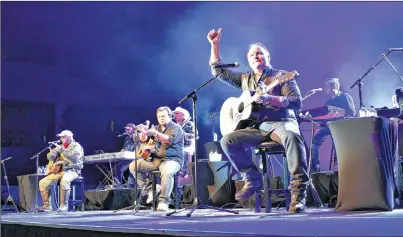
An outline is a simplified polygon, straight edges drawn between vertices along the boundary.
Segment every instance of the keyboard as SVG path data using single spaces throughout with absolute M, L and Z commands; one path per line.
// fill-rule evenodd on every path
M 319 121 L 332 120 L 344 117 L 345 113 L 345 110 L 341 108 L 333 106 L 327 105 L 329 106 L 324 106 L 316 108 L 303 111 L 300 112 L 304 115 L 308 112 L 312 116 L 312 120 L 315 121 Z
M 129 160 L 133 160 L 137 157 L 136 156 L 135 152 L 125 151 L 124 152 L 106 153 L 84 156 L 84 163 L 91 163 L 89 164 L 98 163 L 103 163 L 111 161 L 113 162 Z

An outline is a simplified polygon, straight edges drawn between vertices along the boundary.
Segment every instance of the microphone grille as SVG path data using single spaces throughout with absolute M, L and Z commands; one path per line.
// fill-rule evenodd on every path
M 240 66 L 239 62 L 236 62 L 234 63 L 235 67 L 239 67 Z

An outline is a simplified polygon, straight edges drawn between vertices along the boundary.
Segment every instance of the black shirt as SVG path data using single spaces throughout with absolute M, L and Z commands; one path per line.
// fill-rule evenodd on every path
M 354 117 L 356 113 L 354 102 L 351 96 L 348 94 L 340 91 L 338 95 L 334 98 L 327 100 L 327 103 L 326 101 L 325 105 L 329 105 L 341 108 L 345 110 L 345 117 Z

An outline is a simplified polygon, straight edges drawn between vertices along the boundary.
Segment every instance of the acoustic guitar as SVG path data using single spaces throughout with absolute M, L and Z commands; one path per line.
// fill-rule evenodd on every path
M 220 111 L 220 129 L 223 136 L 228 134 L 238 129 L 239 125 L 244 121 L 249 120 L 254 120 L 251 118 L 252 110 L 252 103 L 255 102 L 258 97 L 268 92 L 272 89 L 279 84 L 290 81 L 298 74 L 294 69 L 293 71 L 280 75 L 273 77 L 273 79 L 270 83 L 266 84 L 266 79 L 263 86 L 258 93 L 253 92 L 248 90 L 243 92 L 239 98 L 231 97 L 226 100 L 223 104 Z M 259 114 L 259 111 L 253 111 L 254 115 Z

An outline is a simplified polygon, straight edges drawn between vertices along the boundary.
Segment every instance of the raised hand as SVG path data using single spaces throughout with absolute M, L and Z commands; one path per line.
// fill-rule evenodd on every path
M 222 29 L 223 28 L 219 28 L 217 32 L 215 29 L 209 30 L 211 31 L 207 34 L 207 38 L 208 40 L 211 44 L 215 44 L 219 42 L 220 40 Z

